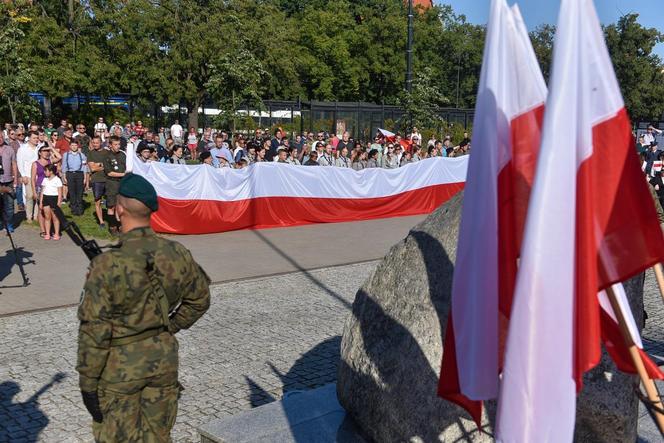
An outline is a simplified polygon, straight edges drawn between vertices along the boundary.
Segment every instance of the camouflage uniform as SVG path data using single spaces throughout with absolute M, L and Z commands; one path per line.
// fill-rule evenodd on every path
M 149 227 L 135 229 L 122 235 L 119 247 L 95 257 L 91 263 L 78 312 L 80 323 L 77 371 L 80 375 L 80 387 L 82 392 L 97 392 L 103 417 L 102 423 L 92 422 L 95 441 L 154 442 L 170 441 L 170 432 L 175 422 L 180 388 L 178 381 L 178 342 L 173 334 L 192 325 L 207 311 L 210 302 L 209 279 L 184 246 L 157 236 Z M 168 313 L 176 310 L 169 318 Z

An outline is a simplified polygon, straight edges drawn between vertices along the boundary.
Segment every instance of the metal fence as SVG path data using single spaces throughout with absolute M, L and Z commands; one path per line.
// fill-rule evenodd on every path
M 361 102 L 341 102 L 264 100 L 262 109 L 246 106 L 240 107 L 235 119 L 242 131 L 257 128 L 273 128 L 279 126 L 292 132 L 321 131 L 338 134 L 348 131 L 355 139 L 370 139 L 379 127 L 397 132 L 409 129 L 402 125 L 403 110 L 399 106 Z M 108 98 L 86 95 L 75 96 L 59 100 L 57 107 L 52 109 L 51 101 L 42 94 L 33 94 L 33 98 L 38 101 L 45 119 L 69 118 L 75 121 L 95 120 L 99 116 L 103 116 L 108 120 L 143 120 L 144 125 L 155 128 L 169 125 L 178 120 L 183 126 L 187 124 L 188 110 L 184 104 L 168 106 L 153 102 L 140 104 L 129 95 L 121 94 Z M 446 125 L 459 125 L 467 129 L 472 123 L 474 110 L 470 109 L 440 108 L 437 112 Z M 198 127 L 219 126 L 218 119 L 220 111 L 210 99 L 198 111 Z M 428 128 L 438 130 L 443 128 Z
M 406 130 L 403 126 L 401 120 L 405 113 L 399 106 L 358 102 L 287 101 L 286 101 L 264 100 L 265 108 L 261 111 L 246 106 L 237 113 L 251 119 L 256 128 L 272 128 L 276 126 L 282 126 L 298 132 L 311 131 L 324 131 L 340 135 L 347 130 L 354 139 L 370 139 L 377 131 L 379 127 L 395 131 Z M 467 129 L 472 123 L 474 110 L 468 109 L 443 108 L 437 111 L 446 124 L 460 125 Z M 199 123 L 206 127 L 216 111 L 213 107 L 206 106 L 203 113 L 199 113 Z M 181 115 L 180 121 L 185 122 L 187 117 Z

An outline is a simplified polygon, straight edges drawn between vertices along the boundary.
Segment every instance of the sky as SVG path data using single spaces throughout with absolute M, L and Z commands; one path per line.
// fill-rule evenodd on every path
M 660 32 L 664 32 L 664 20 L 662 20 L 662 0 L 595 0 L 595 5 L 597 9 L 600 21 L 604 24 L 615 23 L 620 16 L 630 13 L 639 13 L 639 22 L 646 27 L 657 28 Z M 518 3 L 527 26 L 532 29 L 543 23 L 556 24 L 560 0 L 508 0 L 509 5 Z M 469 22 L 477 24 L 486 24 L 491 0 L 434 0 L 435 4 L 450 4 L 456 13 L 465 15 Z M 654 52 L 664 59 L 664 44 L 658 44 Z

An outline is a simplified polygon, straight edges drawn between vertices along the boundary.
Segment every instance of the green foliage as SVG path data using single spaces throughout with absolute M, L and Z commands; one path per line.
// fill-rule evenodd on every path
M 433 72 L 432 68 L 426 67 L 422 70 L 417 72 L 413 81 L 411 93 L 404 92 L 400 98 L 399 103 L 405 112 L 400 122 L 400 127 L 405 128 L 410 128 L 414 126 L 420 128 L 438 128 L 443 124 L 443 120 L 438 113 L 438 109 L 449 104 L 449 99 L 443 95 L 438 86 L 433 80 Z
M 259 107 L 264 99 L 358 101 L 405 105 L 408 121 L 419 122 L 420 129 L 441 130 L 445 125 L 431 113 L 434 107 L 443 105 L 469 109 L 475 106 L 485 33 L 484 26 L 473 25 L 446 4 L 419 11 L 414 18 L 414 80 L 419 84 L 410 95 L 404 95 L 407 18 L 403 0 L 74 0 L 68 9 L 69 2 L 16 0 L 9 6 L 4 2 L 0 7 L 0 112 L 22 121 L 36 111 L 27 91 L 44 92 L 57 105 L 59 99 L 75 94 L 108 96 L 117 93 L 130 93 L 138 106 L 180 104 L 189 111 L 189 126 L 197 126 L 198 109 L 211 97 L 222 111 L 219 120 L 230 127 L 250 125 L 237 111 L 244 102 Z M 637 24 L 637 15 L 627 15 L 605 29 L 608 44 L 629 112 L 636 118 L 657 118 L 664 109 L 664 85 L 661 60 L 651 53 L 655 44 L 663 40 L 660 33 Z M 532 43 L 546 79 L 550 70 L 554 28 L 545 24 L 531 32 Z M 87 116 L 94 111 L 83 108 L 76 116 Z
M 8 111 L 13 123 L 20 119 L 30 118 L 38 112 L 38 108 L 28 94 L 35 85 L 32 69 L 24 57 L 21 50 L 25 37 L 24 27 L 27 27 L 31 20 L 25 13 L 27 7 L 18 1 L 16 5 L 0 4 L 0 93 L 1 107 Z
M 654 46 L 664 40 L 664 35 L 652 28 L 645 28 L 637 22 L 638 14 L 629 14 L 620 18 L 617 23 L 606 27 L 605 32 L 607 44 L 619 82 L 626 106 L 633 120 L 659 118 L 664 110 L 664 75 L 662 62 L 658 56 L 652 53 Z
M 539 62 L 541 70 L 546 82 L 548 83 L 549 78 L 553 52 L 553 45 L 555 33 L 555 26 L 546 24 L 538 26 L 534 31 L 530 32 L 530 36 L 534 51 Z

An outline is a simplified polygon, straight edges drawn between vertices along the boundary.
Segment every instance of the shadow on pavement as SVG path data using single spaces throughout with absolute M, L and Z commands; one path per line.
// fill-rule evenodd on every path
M 35 261 L 30 258 L 34 255 L 31 251 L 26 251 L 23 247 L 17 246 L 16 250 L 18 257 L 15 255 L 14 250 L 10 248 L 6 250 L 4 256 L 0 257 L 0 283 L 13 272 L 19 273 L 20 272 L 17 265 L 17 257 L 22 266 L 30 264 L 35 264 Z M 0 243 L 3 240 L 2 231 L 0 234 Z M 8 245 L 9 245 L 9 238 L 4 237 Z M 22 285 L 18 285 L 15 287 L 22 287 Z
M 272 371 L 281 381 L 282 385 L 281 389 L 284 394 L 295 391 L 309 390 L 326 384 L 335 382 L 340 355 L 340 348 L 341 336 L 334 336 L 320 343 L 297 359 L 287 373 L 283 373 L 270 362 L 266 362 Z M 250 400 L 253 408 L 276 400 L 276 398 L 249 377 L 245 377 L 250 391 Z
M 341 303 L 347 308 L 351 309 L 351 304 L 338 294 L 332 290 L 319 280 L 317 279 L 296 261 L 272 242 L 264 235 L 260 231 L 254 230 L 253 233 L 265 243 L 293 266 L 301 272 L 314 284 Z
M 40 434 L 49 422 L 48 417 L 39 409 L 39 397 L 47 391 L 53 386 L 66 378 L 66 374 L 62 373 L 58 373 L 53 376 L 51 380 L 24 402 L 13 401 L 21 390 L 19 384 L 13 381 L 7 381 L 0 383 L 0 422 L 2 425 L 0 428 L 0 441 L 10 441 L 19 440 L 29 442 L 37 442 Z

